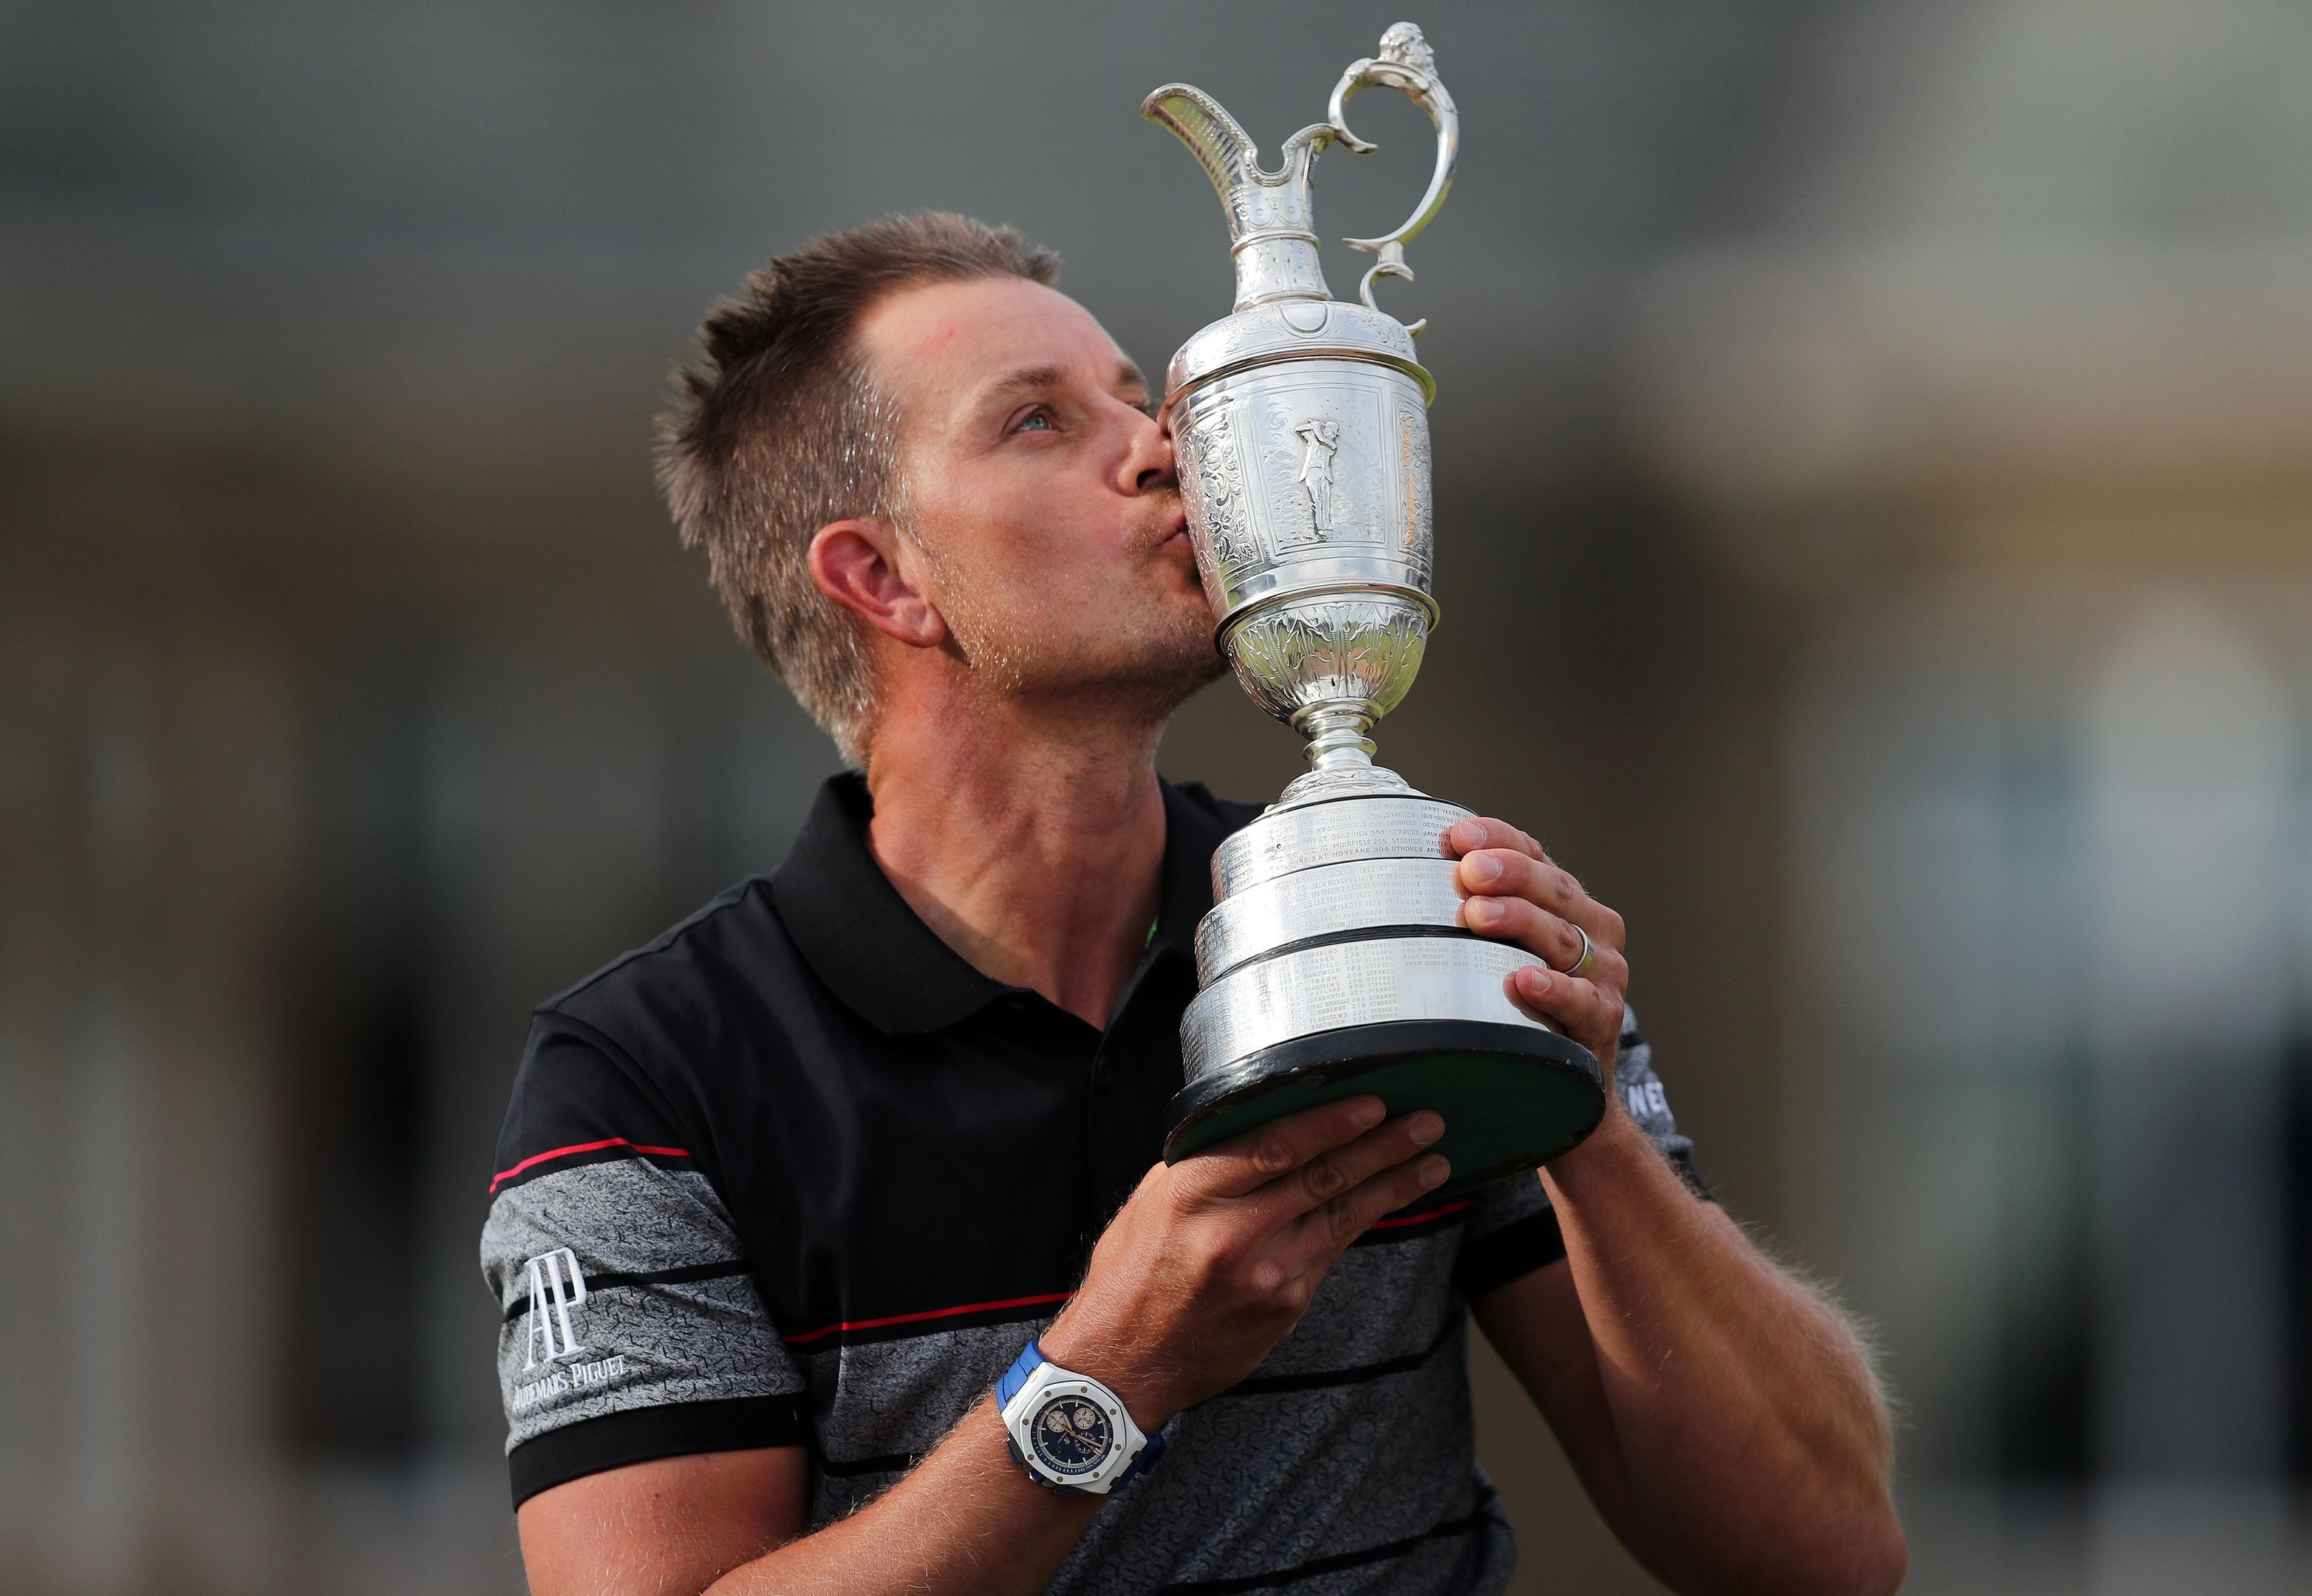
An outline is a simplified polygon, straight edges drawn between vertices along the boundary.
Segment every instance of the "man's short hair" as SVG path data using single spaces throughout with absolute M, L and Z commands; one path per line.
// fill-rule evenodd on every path
M 701 363 L 679 373 L 676 403 L 661 419 L 657 477 L 686 546 L 705 548 L 712 580 L 740 635 L 854 764 L 863 762 L 875 704 L 862 620 L 819 591 L 808 568 L 807 549 L 819 529 L 841 518 L 893 519 L 899 496 L 897 415 L 857 347 L 857 328 L 866 313 L 889 294 L 924 285 L 1013 276 L 1048 285 L 1058 277 L 1059 256 L 1013 231 L 949 212 L 892 216 L 814 239 L 747 277 L 743 297 L 719 303 L 700 328 Z

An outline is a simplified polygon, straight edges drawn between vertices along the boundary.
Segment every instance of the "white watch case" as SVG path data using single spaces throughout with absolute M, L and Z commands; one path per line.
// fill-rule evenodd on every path
M 1046 1361 L 1001 1410 L 1013 1454 L 1036 1479 L 1053 1488 L 1076 1494 L 1108 1495 L 1148 1444 L 1146 1436 L 1136 1427 L 1118 1398 L 1104 1385 Z

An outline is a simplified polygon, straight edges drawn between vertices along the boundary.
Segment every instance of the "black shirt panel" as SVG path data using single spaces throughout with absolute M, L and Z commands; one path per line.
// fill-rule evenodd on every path
M 748 1238 L 765 1302 L 784 1337 L 810 1337 L 908 1314 L 1069 1292 L 1107 1220 L 1160 1155 L 1169 1100 L 1181 1085 L 1178 1022 L 1195 988 L 1193 928 L 1211 905 L 1209 860 L 1219 841 L 1257 808 L 1216 801 L 1196 785 L 1166 788 L 1165 892 L 1157 926 L 1104 1034 L 1033 993 L 981 975 L 932 933 L 874 864 L 864 837 L 871 809 L 863 780 L 849 775 L 827 784 L 787 863 L 773 877 L 749 881 L 668 935 L 545 1005 L 531 1057 L 542 1065 L 573 1032 L 636 1065 L 633 1096 L 653 1101 L 650 1134 L 678 1135 L 709 1171 Z M 591 1098 L 565 1104 L 551 1074 L 527 1066 L 498 1166 L 517 1162 L 540 1115 L 584 1141 L 605 1109 Z

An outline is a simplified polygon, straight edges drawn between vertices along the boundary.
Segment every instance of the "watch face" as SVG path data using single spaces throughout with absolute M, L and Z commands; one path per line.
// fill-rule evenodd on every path
M 1108 1454 L 1115 1435 L 1108 1416 L 1090 1400 L 1077 1395 L 1060 1395 L 1047 1401 L 1038 1410 L 1029 1426 L 1030 1442 L 1039 1461 L 1057 1474 L 1083 1475 L 1094 1471 Z

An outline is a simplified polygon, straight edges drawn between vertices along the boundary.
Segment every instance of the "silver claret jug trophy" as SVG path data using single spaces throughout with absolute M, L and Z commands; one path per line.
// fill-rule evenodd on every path
M 1184 1080 L 1165 1153 L 1171 1162 L 1286 1113 L 1358 1092 L 1379 1094 L 1393 1113 L 1432 1108 L 1443 1115 L 1453 1190 L 1535 1166 L 1576 1144 L 1599 1123 L 1605 1102 L 1601 1066 L 1587 1049 L 1520 1011 L 1506 995 L 1507 978 L 1536 956 L 1464 930 L 1444 832 L 1472 811 L 1423 794 L 1374 761 L 1371 730 L 1410 689 L 1440 610 L 1432 596 L 1431 453 L 1426 413 L 1435 385 L 1414 355 L 1414 333 L 1373 303 L 1377 277 L 1411 277 L 1403 248 L 1441 209 L 1455 173 L 1458 118 L 1419 28 L 1398 22 L 1338 80 L 1326 120 L 1291 136 L 1273 172 L 1234 118 L 1199 89 L 1173 83 L 1148 96 L 1142 111 L 1183 140 L 1215 185 L 1227 211 L 1237 286 L 1233 313 L 1192 336 L 1169 364 L 1164 404 L 1196 558 L 1219 622 L 1218 641 L 1247 693 L 1307 738 L 1310 765 L 1259 818 L 1224 842 L 1212 861 L 1215 901 L 1195 938 L 1201 990 L 1183 1019 Z M 1438 130 L 1434 175 L 1411 219 L 1385 236 L 1345 241 L 1379 258 L 1362 283 L 1361 304 L 1332 300 L 1321 271 L 1311 215 L 1310 169 L 1330 143 L 1370 153 L 1344 121 L 1344 102 L 1372 84 L 1400 90 L 1423 109 Z

